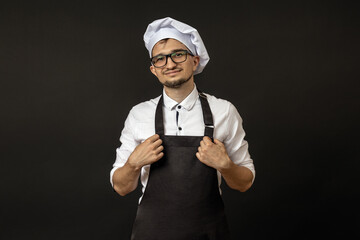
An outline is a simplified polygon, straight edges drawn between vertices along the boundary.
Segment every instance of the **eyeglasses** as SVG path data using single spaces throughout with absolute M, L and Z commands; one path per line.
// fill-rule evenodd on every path
M 153 57 L 150 59 L 153 66 L 159 68 L 163 67 L 167 64 L 167 60 L 169 56 L 173 62 L 176 63 L 181 63 L 186 61 L 187 60 L 187 56 L 188 54 L 192 56 L 194 56 L 193 54 L 186 50 L 179 50 L 167 55 L 160 55 L 162 54 Z

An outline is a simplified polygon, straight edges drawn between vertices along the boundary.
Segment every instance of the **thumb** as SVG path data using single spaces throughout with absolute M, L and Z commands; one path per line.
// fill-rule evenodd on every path
M 214 138 L 214 143 L 217 145 L 224 146 L 224 144 L 220 141 L 219 140 Z

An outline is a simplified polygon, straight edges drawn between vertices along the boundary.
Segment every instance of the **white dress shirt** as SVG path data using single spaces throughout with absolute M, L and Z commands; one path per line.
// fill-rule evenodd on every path
M 250 157 L 248 150 L 248 142 L 244 139 L 245 133 L 242 126 L 242 120 L 234 105 L 227 101 L 205 93 L 212 112 L 214 124 L 214 132 L 213 137 L 223 142 L 230 158 L 237 165 L 246 167 L 252 171 L 254 181 L 255 171 L 253 161 Z M 116 160 L 110 173 L 110 181 L 113 186 L 112 177 L 115 170 L 123 166 L 132 152 L 134 151 L 135 147 L 151 136 L 155 134 L 155 112 L 160 96 L 134 106 L 129 113 L 120 137 L 121 146 L 116 149 Z M 165 135 L 204 136 L 204 123 L 202 110 L 197 88 L 195 86 L 192 92 L 180 103 L 178 103 L 166 95 L 163 89 L 163 93 L 164 107 L 163 105 L 164 131 Z M 150 169 L 150 165 L 145 165 L 141 171 L 141 182 L 143 186 L 142 190 L 144 194 L 147 183 Z M 219 189 L 221 182 L 221 175 L 218 171 L 218 177 Z

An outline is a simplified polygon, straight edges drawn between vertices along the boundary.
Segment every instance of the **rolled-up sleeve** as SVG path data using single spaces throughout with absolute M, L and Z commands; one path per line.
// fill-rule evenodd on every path
M 255 178 L 255 168 L 252 160 L 249 153 L 248 148 L 248 142 L 244 139 L 245 135 L 245 132 L 242 125 L 242 119 L 234 105 L 230 103 L 227 119 L 228 133 L 226 139 L 224 140 L 224 144 L 226 147 L 228 154 L 230 158 L 236 165 L 245 167 L 249 169 L 253 173 L 253 177 L 252 182 Z
M 136 139 L 135 136 L 133 129 L 134 131 L 133 125 L 134 127 L 134 118 L 132 114 L 132 109 L 129 113 L 124 125 L 124 127 L 121 133 L 120 141 L 120 145 L 116 150 L 116 159 L 110 172 L 110 182 L 113 187 L 113 175 L 116 170 L 124 165 L 132 152 L 133 152 L 135 148 L 139 143 Z

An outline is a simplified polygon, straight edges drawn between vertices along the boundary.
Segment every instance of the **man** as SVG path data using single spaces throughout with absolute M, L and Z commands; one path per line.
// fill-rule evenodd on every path
M 242 120 L 234 106 L 229 102 L 198 91 L 194 82 L 194 74 L 200 74 L 210 59 L 199 33 L 191 26 L 168 17 L 151 22 L 144 35 L 145 44 L 151 59 L 150 71 L 155 75 L 163 86 L 163 94 L 156 98 L 139 104 L 132 108 L 127 118 L 120 139 L 122 145 L 117 150 L 117 157 L 110 175 L 110 180 L 115 191 L 123 196 L 136 189 L 140 176 L 143 194 L 140 199 L 137 214 L 132 233 L 132 239 L 162 239 L 166 240 L 209 239 L 225 240 L 230 238 L 220 191 L 220 182 L 222 176 L 230 188 L 244 192 L 252 186 L 255 174 L 253 162 L 248 152 L 248 145 L 244 138 L 245 134 L 242 125 Z

